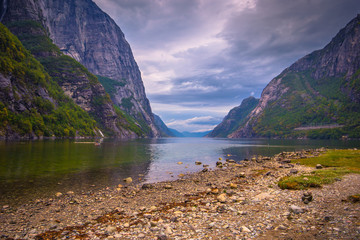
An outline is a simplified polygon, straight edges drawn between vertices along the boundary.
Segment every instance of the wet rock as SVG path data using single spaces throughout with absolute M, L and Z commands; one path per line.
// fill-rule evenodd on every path
M 223 165 L 223 163 L 219 161 L 217 162 L 216 163 L 217 168 L 218 167 Z
M 196 160 L 195 165 L 201 165 L 203 163 L 199 161 L 197 161 Z
M 127 183 L 131 183 L 133 181 L 131 177 L 129 177 L 122 180 Z
M 208 168 L 203 168 L 202 172 L 208 172 Z
M 176 163 L 179 165 L 182 165 L 184 163 L 180 161 Z
M 142 189 L 151 189 L 155 187 L 152 185 L 152 184 L 146 183 L 142 185 Z
M 63 194 L 60 192 L 58 192 L 54 195 L 57 197 L 61 197 Z

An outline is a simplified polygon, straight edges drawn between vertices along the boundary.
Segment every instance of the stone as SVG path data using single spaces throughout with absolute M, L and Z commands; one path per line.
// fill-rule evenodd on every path
M 54 195 L 57 197 L 61 197 L 63 194 L 60 192 L 58 192 Z
M 167 189 L 172 189 L 173 187 L 172 186 L 168 184 L 169 185 L 165 185 L 164 188 Z
M 203 168 L 202 172 L 208 172 L 208 168 Z
M 180 161 L 176 163 L 179 165 L 182 165 L 184 163 Z
M 233 183 L 229 183 L 231 184 L 229 185 L 231 189 L 236 189 L 238 187 L 237 184 Z
M 302 198 L 301 198 L 304 203 L 306 204 L 310 203 L 313 199 L 312 193 L 310 192 L 307 192 L 303 193 L 303 194 Z
M 157 236 L 157 239 L 160 240 L 167 240 L 170 239 L 166 236 L 168 235 L 163 234 L 161 234 Z
M 239 178 L 245 178 L 246 176 L 245 172 L 241 172 L 236 176 Z
M 276 228 L 279 230 L 286 230 L 287 228 L 287 227 L 283 225 L 280 225 Z
M 324 167 L 320 164 L 316 164 L 316 169 L 322 169 Z
M 300 214 L 305 212 L 306 211 L 302 208 L 295 205 L 291 205 L 289 208 L 289 211 L 294 213 L 296 214 Z
M 195 165 L 201 165 L 203 163 L 199 161 L 197 161 L 196 160 Z
M 240 229 L 240 231 L 246 233 L 250 233 L 251 231 L 248 227 L 244 226 L 241 226 Z
M 227 198 L 227 196 L 224 192 L 223 194 L 220 194 L 217 198 L 218 201 L 222 203 L 225 203 Z
M 142 189 L 152 189 L 154 186 L 152 184 L 146 183 L 142 185 Z
M 131 183 L 133 181 L 131 177 L 129 177 L 122 180 L 127 183 Z
M 116 231 L 116 227 L 114 226 L 110 226 L 106 227 L 105 231 L 109 233 L 112 233 Z
M 298 172 L 298 170 L 296 169 L 291 169 L 290 172 L 290 174 L 297 174 Z

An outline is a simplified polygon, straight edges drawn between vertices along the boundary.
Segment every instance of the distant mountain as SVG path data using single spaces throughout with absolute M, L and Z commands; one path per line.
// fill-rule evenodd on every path
M 196 137 L 194 138 L 200 137 L 204 137 L 212 131 L 198 132 L 187 132 L 189 131 L 180 132 L 174 129 L 169 128 L 172 133 L 175 137 Z
M 257 99 L 253 97 L 250 97 L 243 100 L 240 106 L 234 108 L 230 110 L 228 114 L 219 125 L 216 126 L 214 130 L 210 132 L 207 136 L 210 137 L 226 137 L 244 123 L 248 114 L 254 109 L 259 102 L 259 99 Z
M 227 135 L 231 138 L 252 137 L 289 138 L 340 138 L 344 136 L 355 138 L 360 138 L 360 14 L 351 21 L 322 49 L 314 52 L 300 59 L 276 77 L 266 86 L 256 107 L 246 116 L 246 120 L 242 122 L 238 128 Z M 225 128 L 224 135 L 228 133 Z
M 181 133 L 183 136 L 184 137 L 204 137 L 210 133 L 212 131 L 196 132 L 189 132 L 186 131 Z
M 169 129 L 171 132 L 173 136 L 178 137 L 185 137 L 182 133 L 174 129 L 170 128 Z
M 65 93 L 84 109 L 93 115 L 96 121 L 100 123 L 108 134 L 119 137 L 127 136 L 136 137 L 157 137 L 161 135 L 156 127 L 149 102 L 146 96 L 140 72 L 134 58 L 130 47 L 121 30 L 111 18 L 105 13 L 91 0 L 0 0 L 0 21 L 10 29 L 38 59 L 48 58 L 42 62 L 50 73 L 58 76 L 53 79 L 58 80 Z M 69 75 L 77 75 L 68 71 L 61 81 L 62 71 L 66 72 L 63 63 L 67 63 L 74 66 L 75 61 L 71 61 L 62 54 L 68 55 L 82 64 L 82 69 L 91 74 L 90 81 L 100 86 L 93 89 L 94 85 L 85 87 L 83 78 L 78 78 L 79 82 L 67 81 Z M 97 75 L 101 83 L 106 86 L 109 96 L 98 82 L 92 73 Z M 56 66 L 48 59 L 57 58 L 61 63 Z M 130 127 L 133 133 L 123 130 Z M 83 71 L 79 76 L 89 75 Z M 94 104 L 99 106 L 94 112 Z M 79 64 L 76 71 L 80 69 Z
M 162 137 L 175 137 L 174 133 L 170 130 L 158 115 L 154 114 L 154 118 L 156 127 L 159 129 L 161 136 Z

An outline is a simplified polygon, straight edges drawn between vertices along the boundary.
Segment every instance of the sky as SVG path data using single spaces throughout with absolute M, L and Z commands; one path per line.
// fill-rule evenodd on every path
M 150 101 L 153 112 L 161 117 L 168 127 L 183 131 L 205 131 L 213 129 L 233 107 L 238 106 L 244 98 L 251 96 L 259 98 L 264 87 L 275 77 L 297 60 L 315 50 L 323 48 L 344 26 L 360 12 L 360 0 L 184 0 L 93 0 L 99 7 L 113 18 L 122 30 L 132 49 L 136 61 L 140 68 L 147 96 Z

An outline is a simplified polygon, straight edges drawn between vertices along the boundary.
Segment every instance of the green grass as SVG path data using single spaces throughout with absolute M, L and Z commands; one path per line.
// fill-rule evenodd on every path
M 318 164 L 320 164 L 325 168 L 317 170 L 305 175 L 285 177 L 278 182 L 278 186 L 282 189 L 305 189 L 313 187 L 320 187 L 324 184 L 330 184 L 341 178 L 343 176 L 350 173 L 355 173 L 360 174 L 360 150 L 330 150 L 322 155 L 317 157 L 311 158 L 293 160 L 292 163 L 299 163 L 307 166 L 314 167 Z

